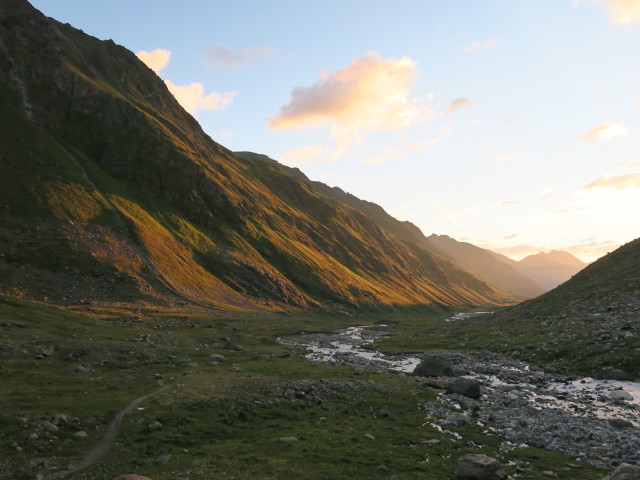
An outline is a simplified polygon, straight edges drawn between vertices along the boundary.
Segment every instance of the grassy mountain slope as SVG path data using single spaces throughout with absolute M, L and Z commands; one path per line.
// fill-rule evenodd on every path
M 367 213 L 335 205 L 313 191 L 304 181 L 262 162 L 246 162 L 210 139 L 170 94 L 163 82 L 128 50 L 109 41 L 100 41 L 70 26 L 45 17 L 23 0 L 8 0 L 0 4 L 0 169 L 0 290 L 15 295 L 63 303 L 184 302 L 229 309 L 307 308 L 320 305 L 336 308 L 442 305 L 506 304 L 513 301 L 511 296 L 480 280 L 431 251 L 388 234 Z

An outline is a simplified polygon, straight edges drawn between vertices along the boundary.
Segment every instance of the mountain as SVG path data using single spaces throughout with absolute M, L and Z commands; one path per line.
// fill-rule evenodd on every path
M 586 264 L 567 252 L 553 250 L 548 253 L 541 252 L 524 258 L 517 263 L 518 270 L 530 278 L 547 291 L 552 289 L 570 278 L 585 267 Z
M 370 203 L 365 210 L 317 193 L 300 175 L 257 159 L 241 158 L 212 140 L 174 98 L 160 78 L 129 51 L 110 40 L 102 41 L 42 15 L 24 0 L 4 0 L 0 5 L 0 188 L 0 293 L 63 304 L 112 304 L 190 305 L 245 310 L 307 308 L 353 309 L 404 306 L 442 306 L 501 305 L 515 302 L 514 296 L 471 275 L 425 244 L 411 241 L 411 226 L 394 235 L 372 216 L 377 209 Z
M 453 259 L 463 269 L 501 289 L 513 292 L 525 299 L 536 297 L 544 292 L 542 288 L 513 266 L 495 256 L 499 255 L 466 242 L 460 242 L 446 235 L 437 235 L 433 234 L 427 238 Z

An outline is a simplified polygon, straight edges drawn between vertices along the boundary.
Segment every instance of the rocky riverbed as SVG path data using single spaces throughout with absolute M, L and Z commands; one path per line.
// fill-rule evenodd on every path
M 309 334 L 290 339 L 286 343 L 306 348 L 309 360 L 333 362 L 353 366 L 356 371 L 362 369 L 394 370 L 410 374 L 425 358 L 436 356 L 451 365 L 452 375 L 470 377 L 480 383 L 481 398 L 474 399 L 461 395 L 441 392 L 436 401 L 423 403 L 426 424 L 447 433 L 447 426 L 474 423 L 486 427 L 486 435 L 495 435 L 505 440 L 501 448 L 537 447 L 572 455 L 576 462 L 586 462 L 601 468 L 612 468 L 623 462 L 640 466 L 640 384 L 635 382 L 570 378 L 547 372 L 510 358 L 487 352 L 471 353 L 455 351 L 430 352 L 418 355 L 389 355 L 366 349 L 365 345 L 384 335 L 390 335 L 383 324 L 372 327 L 353 327 L 330 334 Z M 453 380 L 450 376 L 429 379 L 415 377 L 428 388 L 446 387 Z

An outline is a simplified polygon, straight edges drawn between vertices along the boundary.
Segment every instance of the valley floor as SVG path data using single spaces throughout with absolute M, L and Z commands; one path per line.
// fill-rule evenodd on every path
M 506 448 L 509 432 L 492 396 L 474 400 L 443 394 L 436 383 L 385 369 L 342 363 L 324 363 L 308 361 L 306 348 L 283 345 L 278 339 L 327 332 L 363 323 L 389 322 L 394 335 L 387 339 L 398 344 L 418 324 L 427 329 L 444 321 L 445 315 L 367 315 L 367 319 L 314 314 L 253 314 L 104 308 L 75 313 L 0 296 L 0 460 L 0 479 L 66 478 L 71 479 L 107 479 L 133 472 L 158 480 L 231 478 L 242 479 L 397 479 L 451 478 L 458 458 L 467 453 L 483 453 L 499 459 L 510 473 L 521 478 L 548 478 L 551 471 L 558 478 L 601 479 L 612 462 L 593 462 L 587 457 L 522 445 L 518 437 Z M 118 413 L 126 413 L 107 448 L 76 472 L 69 467 L 87 457 L 105 436 Z M 519 408 L 520 396 L 504 391 L 499 398 L 512 399 L 514 409 Z M 155 393 L 125 412 L 131 401 Z M 465 367 L 466 355 L 452 354 Z

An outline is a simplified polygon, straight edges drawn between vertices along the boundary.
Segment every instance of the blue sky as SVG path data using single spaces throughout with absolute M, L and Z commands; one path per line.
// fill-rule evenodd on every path
M 273 1 L 269 2 L 38 0 L 32 4 L 49 16 L 73 25 L 98 38 L 111 39 L 136 53 L 160 51 L 145 59 L 214 139 L 232 150 L 254 150 L 301 169 L 312 179 L 324 181 L 384 207 L 392 215 L 413 222 L 426 233 L 447 234 L 518 258 L 541 250 L 564 249 L 587 261 L 639 236 L 640 192 L 640 0 L 364 1 Z

